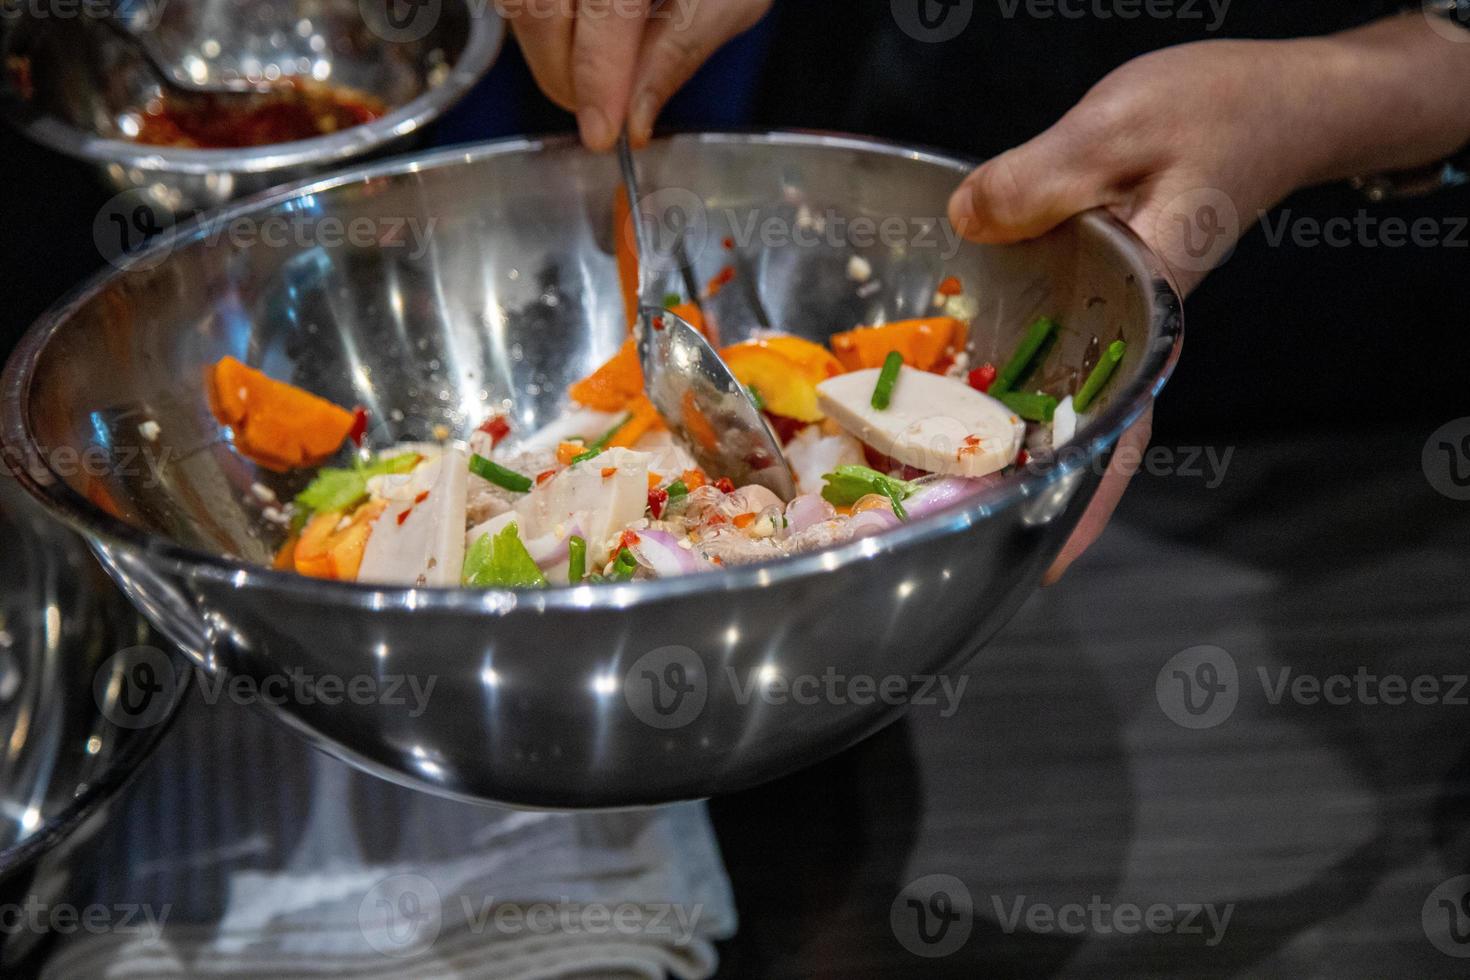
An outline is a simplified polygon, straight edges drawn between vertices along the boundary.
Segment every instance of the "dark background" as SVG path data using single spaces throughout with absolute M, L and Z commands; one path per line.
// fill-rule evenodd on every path
M 719 55 L 671 107 L 664 120 L 669 127 L 790 127 L 842 130 L 925 144 L 981 159 L 1005 150 L 1046 128 L 1108 71 L 1138 54 L 1172 44 L 1222 37 L 1290 37 L 1348 27 L 1379 15 L 1392 3 L 1315 3 L 1310 0 L 1233 0 L 1215 33 L 1203 0 L 1200 19 L 1078 19 L 1007 16 L 998 0 L 975 0 L 971 23 L 959 38 L 938 44 L 915 41 L 899 29 L 887 0 L 778 0 L 773 16 Z M 1426 434 L 1443 422 L 1467 413 L 1463 367 L 1470 358 L 1464 291 L 1470 256 L 1463 234 L 1458 247 L 1270 246 L 1255 226 L 1229 260 L 1189 299 L 1186 354 L 1155 419 L 1158 438 L 1176 442 L 1242 433 L 1422 426 Z M 5 257 L 0 349 L 8 350 L 19 330 L 103 262 L 91 238 L 92 219 L 108 196 L 86 167 L 26 143 L 9 130 L 0 130 L 0 251 Z M 512 41 L 493 71 L 429 136 L 437 144 L 572 128 L 570 118 L 539 96 Z M 1345 185 L 1304 190 L 1283 204 L 1297 218 L 1322 221 L 1367 210 L 1376 217 L 1470 217 L 1470 187 L 1410 202 L 1373 206 Z

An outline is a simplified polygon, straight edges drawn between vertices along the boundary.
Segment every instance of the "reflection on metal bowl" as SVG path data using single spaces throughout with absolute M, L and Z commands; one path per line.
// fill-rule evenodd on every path
M 655 142 L 641 161 L 655 196 L 680 208 L 696 277 L 716 277 L 735 253 L 777 326 L 811 337 L 931 311 L 937 283 L 956 275 L 978 302 L 969 350 L 977 362 L 1001 359 L 1039 312 L 1062 321 L 1055 357 L 1075 365 L 1096 336 L 1126 338 L 1128 354 L 1069 458 L 1057 466 L 1024 469 L 955 509 L 835 550 L 700 577 L 532 592 L 383 588 L 303 579 L 264 568 L 281 533 L 263 521 L 251 484 L 261 479 L 285 499 L 307 479 L 260 472 L 225 443 L 203 395 L 204 365 L 229 354 L 340 402 L 368 406 L 378 443 L 445 430 L 463 436 L 503 405 L 523 430 L 545 422 L 562 408 L 565 388 L 617 349 L 627 332 L 612 251 L 615 160 L 585 153 L 570 141 L 497 143 L 386 163 L 253 201 L 223 219 L 365 222 L 396 232 L 375 244 L 323 246 L 306 236 L 271 247 L 239 248 L 200 229 L 180 229 L 122 272 L 92 283 L 33 327 L 8 366 L 3 383 L 3 439 L 31 493 L 97 542 L 111 571 L 149 616 L 199 664 L 257 679 L 286 675 L 333 681 L 332 704 L 311 689 L 275 704 L 276 713 L 327 749 L 391 778 L 455 796 L 547 807 L 644 805 L 738 789 L 822 759 L 896 718 L 914 677 L 953 668 L 972 656 L 1028 595 L 1080 517 L 1121 430 L 1149 405 L 1173 365 L 1182 336 L 1178 301 L 1153 258 L 1124 227 L 1102 212 L 1080 216 L 1039 241 L 1004 248 L 960 243 L 942 221 L 948 196 L 970 164 L 920 151 L 841 136 L 688 135 Z M 707 308 L 729 342 L 747 337 L 756 322 L 744 288 L 724 288 Z M 879 288 L 856 288 L 846 273 L 854 253 L 868 260 Z M 87 470 L 73 462 L 90 451 L 107 463 Z
M 8 478 L 0 480 L 0 552 L 5 558 L 5 585 L 0 591 L 0 833 L 0 905 L 10 909 L 51 908 L 84 891 L 85 866 L 73 860 L 107 819 L 112 801 L 167 730 L 188 684 L 189 668 L 182 656 L 161 651 L 144 621 L 110 583 L 80 538 L 49 520 Z M 45 937 L 44 916 L 21 924 L 12 916 L 0 938 L 0 974 L 17 975 L 21 964 Z M 146 678 L 150 690 L 130 689 L 129 685 Z

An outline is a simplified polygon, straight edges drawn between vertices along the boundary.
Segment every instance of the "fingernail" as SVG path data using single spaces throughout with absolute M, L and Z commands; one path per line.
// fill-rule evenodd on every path
M 644 92 L 635 99 L 634 106 L 630 119 L 630 135 L 638 142 L 645 142 L 651 138 L 659 105 L 656 96 L 650 92 Z
M 607 115 L 597 106 L 585 106 L 576 113 L 582 141 L 591 149 L 604 149 L 610 147 L 616 138 Z

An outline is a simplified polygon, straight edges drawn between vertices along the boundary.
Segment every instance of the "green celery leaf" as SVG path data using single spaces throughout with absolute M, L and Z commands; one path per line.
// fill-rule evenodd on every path
M 865 466 L 849 465 L 838 467 L 834 472 L 824 475 L 825 486 L 822 491 L 822 497 L 835 506 L 850 506 L 866 495 L 877 494 L 888 497 L 895 501 L 901 501 L 914 493 L 918 489 L 915 483 L 891 477 Z
M 386 458 L 377 458 L 350 469 L 332 468 L 321 468 L 311 483 L 296 496 L 295 501 L 300 510 L 315 512 L 346 511 L 368 496 L 367 482 L 370 478 L 379 475 L 408 473 L 419 463 L 420 457 L 413 452 Z
M 517 524 L 511 523 L 492 537 L 488 532 L 480 537 L 467 552 L 462 574 L 462 582 L 470 587 L 541 588 L 549 584 L 520 539 Z

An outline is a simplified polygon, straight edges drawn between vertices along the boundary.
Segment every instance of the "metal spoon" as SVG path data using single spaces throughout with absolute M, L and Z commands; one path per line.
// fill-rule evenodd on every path
M 625 131 L 618 142 L 618 153 L 633 226 L 638 263 L 639 321 L 635 329 L 647 393 L 671 430 L 686 443 L 701 466 L 715 476 L 727 476 L 737 485 L 760 483 L 786 501 L 796 496 L 795 480 L 778 441 L 749 394 L 703 335 L 686 320 L 650 301 L 652 250 L 638 212 L 639 193 L 635 166 Z

